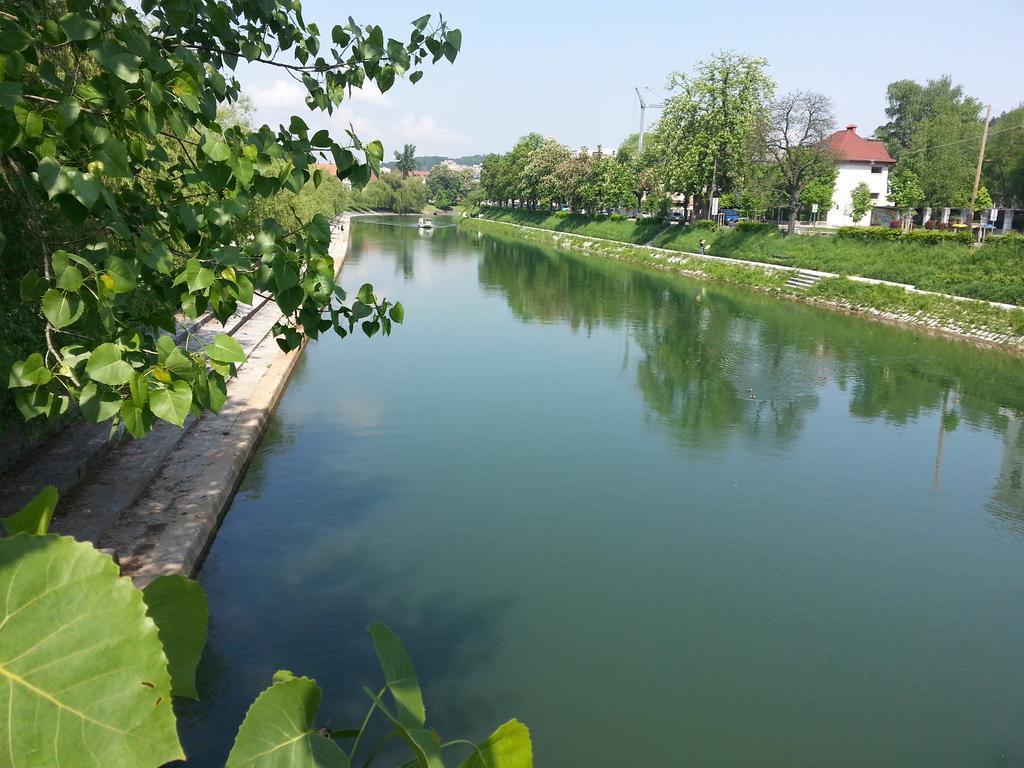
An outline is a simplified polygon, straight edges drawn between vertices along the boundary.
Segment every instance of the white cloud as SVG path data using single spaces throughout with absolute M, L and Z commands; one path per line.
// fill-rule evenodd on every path
M 305 108 L 306 90 L 296 83 L 285 80 L 277 80 L 268 86 L 254 88 L 248 92 L 256 109 L 270 109 Z
M 359 104 L 389 109 L 395 106 L 390 97 L 383 93 L 372 83 L 368 83 L 362 89 L 352 89 L 346 100 L 350 100 L 352 104 Z
M 419 115 L 408 113 L 399 120 L 394 129 L 401 140 L 424 146 L 432 146 L 440 145 L 445 147 L 466 145 L 470 142 L 470 138 L 467 134 L 449 129 L 440 124 L 433 116 L 428 114 Z

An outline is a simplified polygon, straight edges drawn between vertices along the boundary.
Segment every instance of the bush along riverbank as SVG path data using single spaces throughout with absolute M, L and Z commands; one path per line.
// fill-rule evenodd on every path
M 897 286 L 861 282 L 841 276 L 829 277 L 806 289 L 786 284 L 795 270 L 789 265 L 731 263 L 725 258 L 706 258 L 695 254 L 608 240 L 566 232 L 529 229 L 506 222 L 467 218 L 460 221 L 460 228 L 490 235 L 534 242 L 592 256 L 630 262 L 700 278 L 720 281 L 772 293 L 783 297 L 866 315 L 879 320 L 908 324 L 943 333 L 1024 351 L 1024 309 L 1006 309 L 981 301 L 913 292 Z

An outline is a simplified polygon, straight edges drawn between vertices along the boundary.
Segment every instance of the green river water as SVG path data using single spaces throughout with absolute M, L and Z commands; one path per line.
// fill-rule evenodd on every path
M 776 767 L 1023 766 L 1024 754 L 1024 363 L 1021 358 L 740 290 L 445 228 L 423 234 L 399 218 L 356 223 L 343 281 L 353 289 L 366 280 L 406 306 L 406 322 L 390 339 L 325 339 L 308 347 L 199 575 L 212 603 L 210 640 L 200 669 L 200 702 L 180 707 L 189 766 L 221 766 L 249 703 L 280 667 L 314 677 L 325 690 L 322 718 L 336 728 L 357 726 L 367 703 L 360 687 L 381 682 L 366 624 L 383 619 L 403 638 L 417 666 L 431 723 L 446 737 L 481 738 L 512 716 L 530 725 L 538 768 L 629 766 Z

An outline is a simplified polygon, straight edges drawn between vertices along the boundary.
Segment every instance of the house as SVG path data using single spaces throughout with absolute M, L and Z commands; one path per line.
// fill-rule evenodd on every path
M 829 226 L 869 226 L 876 209 L 890 207 L 891 203 L 888 198 L 890 170 L 896 161 L 886 150 L 884 142 L 860 137 L 856 132 L 856 124 L 848 124 L 845 129 L 835 132 L 825 142 L 836 156 L 838 173 L 833 194 L 832 205 L 825 217 L 825 223 Z M 860 182 L 865 182 L 870 189 L 873 209 L 858 222 L 854 221 L 852 215 L 852 192 Z

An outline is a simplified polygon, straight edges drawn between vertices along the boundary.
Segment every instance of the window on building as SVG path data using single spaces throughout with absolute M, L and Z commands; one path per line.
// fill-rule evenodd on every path
M 879 197 L 879 193 L 871 193 L 871 199 L 874 200 L 878 199 Z
M 871 169 L 871 173 L 875 174 L 879 174 L 883 171 L 881 166 L 872 166 Z

